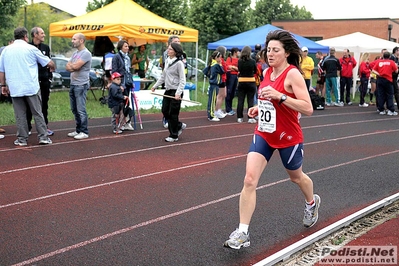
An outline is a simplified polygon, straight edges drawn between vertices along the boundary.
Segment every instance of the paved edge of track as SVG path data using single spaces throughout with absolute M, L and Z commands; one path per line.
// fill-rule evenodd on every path
M 328 236 L 342 228 L 349 225 L 353 222 L 364 217 L 373 212 L 386 206 L 391 204 L 399 199 L 399 193 L 396 193 L 377 202 L 352 214 L 326 227 L 291 245 L 256 263 L 252 266 L 270 266 L 288 259 L 292 255 L 297 252 L 313 244 L 317 241 L 323 238 Z

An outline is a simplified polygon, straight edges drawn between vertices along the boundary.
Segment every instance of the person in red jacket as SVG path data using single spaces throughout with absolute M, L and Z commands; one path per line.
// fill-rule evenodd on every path
M 355 59 L 350 55 L 349 50 L 350 49 L 344 49 L 343 56 L 343 57 L 339 59 L 341 65 L 340 86 L 340 102 L 348 104 L 348 105 L 352 105 L 352 102 L 350 100 L 350 90 L 352 86 L 353 82 L 353 69 L 356 67 L 357 63 Z M 345 89 L 346 89 L 345 99 L 344 97 Z
M 360 87 L 359 85 L 360 93 L 360 102 L 359 107 L 368 107 L 368 105 L 365 101 L 365 96 L 367 92 L 371 69 L 369 61 L 369 53 L 364 53 L 362 56 L 360 65 L 359 69 L 360 81 Z
M 372 71 L 377 75 L 377 92 L 378 90 L 377 98 L 378 96 L 377 107 L 381 116 L 386 114 L 390 116 L 396 116 L 398 113 L 394 111 L 393 94 L 392 73 L 398 73 L 398 68 L 394 61 L 390 60 L 390 54 L 387 50 L 383 55 L 383 59 L 377 61 Z M 386 113 L 384 106 L 385 102 L 388 110 Z

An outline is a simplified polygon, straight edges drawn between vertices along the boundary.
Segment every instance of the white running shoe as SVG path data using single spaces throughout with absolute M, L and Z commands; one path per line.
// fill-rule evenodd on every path
M 126 123 L 124 126 L 124 130 L 130 131 L 134 131 L 134 129 L 132 125 L 130 124 L 132 123 Z
M 70 137 L 74 137 L 78 135 L 80 133 L 78 133 L 75 131 L 67 134 L 69 138 Z
M 211 118 L 208 118 L 209 121 L 215 122 L 219 122 L 221 120 L 219 118 L 215 117 Z
M 231 233 L 228 240 L 224 242 L 224 247 L 230 248 L 233 249 L 239 249 L 242 247 L 249 247 L 250 245 L 250 239 L 249 234 L 250 233 L 246 234 L 243 232 L 241 232 L 237 229 Z
M 89 137 L 89 135 L 82 132 L 81 132 L 75 136 L 74 135 L 74 139 L 78 140 L 85 139 Z
M 320 206 L 321 200 L 320 196 L 316 194 L 314 194 L 314 199 L 315 203 L 313 207 L 309 209 L 305 206 L 303 222 L 304 226 L 309 228 L 310 227 L 311 227 L 317 222 L 318 218 L 318 210 Z

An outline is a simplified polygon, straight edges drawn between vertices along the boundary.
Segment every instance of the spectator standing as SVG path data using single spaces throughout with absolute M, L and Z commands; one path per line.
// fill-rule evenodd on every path
M 225 74 L 221 64 L 221 55 L 219 51 L 214 51 L 209 59 L 209 65 L 202 71 L 209 79 L 209 85 L 210 83 L 208 94 L 208 101 L 207 110 L 208 120 L 210 121 L 217 122 L 221 120 L 215 116 L 215 109 L 217 96 L 219 88 L 219 84 L 222 82 L 221 75 Z
M 132 73 L 130 71 L 131 61 L 128 55 L 129 47 L 127 40 L 122 40 L 117 43 L 117 48 L 118 52 L 112 60 L 112 73 L 117 72 L 121 75 L 121 84 L 124 88 L 123 94 L 129 97 L 129 93 L 133 87 L 133 84 L 128 84 L 127 79 L 128 81 L 128 76 L 132 77 Z M 122 130 L 128 130 L 133 131 L 134 129 L 131 124 L 131 120 L 134 115 L 134 110 L 129 109 L 129 113 L 128 118 L 126 124 L 122 128 Z
M 383 55 L 383 59 L 379 60 L 375 65 L 372 70 L 377 76 L 377 89 L 378 93 L 377 95 L 378 99 L 377 103 L 377 107 L 380 115 L 384 115 L 386 114 L 390 116 L 396 116 L 398 113 L 394 111 L 393 96 L 392 73 L 398 73 L 398 69 L 397 65 L 393 61 L 389 59 L 390 57 L 390 53 L 386 51 Z M 385 103 L 388 110 L 386 112 L 384 107 Z
M 71 72 L 70 80 L 71 80 L 69 93 L 71 109 L 74 115 L 76 124 L 76 128 L 74 132 L 68 133 L 68 136 L 78 140 L 84 139 L 89 137 L 88 124 L 88 117 L 86 107 L 87 92 L 90 86 L 89 75 L 91 67 L 91 62 L 92 56 L 88 49 L 85 46 L 85 36 L 81 33 L 75 33 L 72 38 L 72 46 L 78 50 L 73 53 L 71 58 L 66 65 L 66 70 Z
M 352 102 L 350 100 L 350 92 L 351 88 L 353 85 L 353 69 L 356 67 L 357 63 L 355 59 L 350 55 L 349 49 L 344 49 L 343 56 L 340 60 L 339 59 L 341 65 L 340 84 L 340 102 L 344 104 L 346 103 L 348 105 L 352 105 Z
M 222 81 L 219 85 L 219 91 L 217 95 L 216 105 L 216 109 L 215 113 L 216 117 L 220 119 L 225 118 L 226 114 L 222 110 L 222 106 L 225 101 L 226 95 L 226 83 L 227 75 L 226 75 L 228 68 L 227 70 L 227 65 L 225 61 L 226 51 L 226 47 L 222 46 L 216 47 L 216 51 L 220 52 L 221 56 L 221 64 L 223 68 L 224 72 L 224 74 L 222 74 Z
M 115 57 L 115 52 L 113 48 L 112 50 L 106 53 L 103 58 L 104 66 L 105 75 L 107 82 L 107 86 L 110 85 L 111 76 L 112 66 L 112 62 L 114 55 Z
M 316 94 L 319 95 L 324 98 L 325 96 L 325 73 L 322 68 L 321 66 L 323 62 L 324 56 L 322 52 L 321 51 L 317 51 L 316 53 L 316 57 L 319 61 L 317 66 L 318 70 L 318 73 L 316 87 Z
M 165 83 L 165 91 L 162 103 L 162 112 L 168 123 L 169 136 L 165 138 L 165 142 L 174 142 L 178 141 L 178 138 L 186 127 L 186 124 L 179 121 L 179 116 L 181 105 L 181 100 L 183 97 L 184 88 L 186 83 L 186 77 L 184 71 L 185 67 L 182 61 L 183 57 L 183 50 L 181 45 L 177 43 L 171 43 L 168 48 L 168 56 L 169 58 L 165 65 L 165 67 L 160 78 L 151 89 L 153 93 L 157 87 L 164 83 Z
M 51 85 L 52 73 L 48 67 L 44 67 L 38 64 L 40 90 L 41 94 L 42 107 L 42 111 L 45 122 L 47 126 L 47 131 L 49 136 L 53 136 L 54 132 L 48 128 L 48 106 L 50 95 L 50 89 Z M 32 40 L 30 44 L 38 48 L 43 54 L 51 59 L 51 54 L 49 46 L 44 43 L 45 34 L 42 28 L 38 27 L 34 27 L 31 31 L 31 36 Z M 32 118 L 32 114 L 29 108 L 27 110 L 27 118 L 29 133 L 32 128 L 31 122 Z
M 360 83 L 359 89 L 360 93 L 360 100 L 359 107 L 368 107 L 368 105 L 365 101 L 365 96 L 367 92 L 370 75 L 371 69 L 369 61 L 369 53 L 364 53 L 361 58 L 361 62 L 359 67 Z
M 254 46 L 254 50 L 251 54 L 251 58 L 255 60 L 256 62 L 256 58 L 258 54 L 261 50 L 262 48 L 261 49 L 261 44 L 257 44 Z
M 3 102 L 7 102 L 12 103 L 11 97 L 10 95 L 6 95 L 0 94 L 0 101 Z M 0 56 L 2 52 L 6 46 L 2 46 L 1 48 L 0 46 Z M 8 45 L 12 44 L 14 41 L 14 39 L 8 41 Z M 1 131 L 0 133 L 2 133 Z
M 138 64 L 138 69 L 135 69 L 135 74 L 136 74 L 141 78 L 145 78 L 146 73 L 148 69 L 149 61 L 148 57 L 146 53 L 146 45 L 140 45 L 137 52 L 133 54 L 132 62 L 133 66 L 134 64 Z
M 238 85 L 237 94 L 238 98 L 237 105 L 237 122 L 242 124 L 243 120 L 243 114 L 245 98 L 247 98 L 247 105 L 249 110 L 254 104 L 254 96 L 256 92 L 257 87 L 256 86 L 255 75 L 258 70 L 255 60 L 251 58 L 251 46 L 246 46 L 242 49 L 240 58 L 238 61 L 238 72 L 239 70 L 238 79 Z M 248 116 L 248 123 L 256 123 L 256 120 L 252 117 Z
M 339 91 L 337 85 L 337 79 L 338 75 L 341 70 L 341 65 L 339 61 L 335 56 L 335 49 L 334 47 L 330 47 L 330 52 L 328 56 L 324 58 L 323 62 L 322 63 L 322 68 L 325 72 L 326 84 L 326 105 L 329 106 L 337 106 L 342 107 L 343 103 L 339 102 Z M 332 91 L 333 93 L 335 98 L 335 102 L 332 102 L 331 93 Z
M 311 116 L 313 109 L 308 90 L 300 71 L 300 49 L 295 39 L 288 31 L 277 30 L 269 33 L 266 38 L 267 61 L 270 67 L 266 71 L 258 93 L 258 99 L 259 105 L 249 109 L 248 115 L 252 117 L 259 115 L 259 121 L 254 133 L 247 157 L 244 183 L 239 202 L 239 213 L 240 219 L 238 228 L 230 234 L 229 239 L 223 243 L 225 247 L 236 249 L 250 246 L 250 241 L 248 228 L 256 206 L 256 189 L 261 175 L 271 159 L 273 152 L 277 149 L 290 180 L 298 185 L 304 195 L 305 201 L 305 208 L 303 222 L 305 227 L 312 227 L 318 220 L 318 211 L 321 201 L 319 196 L 313 193 L 313 181 L 302 171 L 303 155 L 303 134 L 299 122 L 300 113 Z
M 123 94 L 124 88 L 121 84 L 121 76 L 122 75 L 117 72 L 113 72 L 115 73 L 112 73 L 111 78 L 112 82 L 109 88 L 109 92 L 108 105 L 112 112 L 111 123 L 114 135 L 115 134 L 120 134 L 124 131 L 120 130 L 119 125 L 122 124 L 120 120 L 120 114 L 123 109 L 124 103 L 124 101 L 128 99 L 128 96 L 127 96 Z
M 42 113 L 41 98 L 39 94 L 40 86 L 38 76 L 38 64 L 49 67 L 50 71 L 54 71 L 55 67 L 54 63 L 38 49 L 28 43 L 28 31 L 23 27 L 19 27 L 14 30 L 14 36 L 15 40 L 13 44 L 8 46 L 4 49 L 0 58 L 0 82 L 2 90 L 2 94 L 7 95 L 11 94 L 17 127 L 17 139 L 13 143 L 18 146 L 27 146 L 28 138 L 27 108 L 29 108 L 35 120 L 35 124 L 38 134 L 39 144 L 51 144 L 52 142 L 48 136 L 46 124 Z
M 308 89 L 309 90 L 312 84 L 311 83 L 312 73 L 314 69 L 314 63 L 313 59 L 309 56 L 308 55 L 308 49 L 305 45 L 303 48 L 302 46 L 302 51 L 301 56 L 302 60 L 301 61 L 301 65 L 300 65 L 303 72 L 303 77 L 305 81 L 306 85 Z
M 169 59 L 168 54 L 168 48 L 171 43 L 176 43 L 180 44 L 180 40 L 179 36 L 175 35 L 170 35 L 172 36 L 169 36 L 166 50 L 165 50 L 161 59 L 162 60 L 160 63 L 162 70 L 164 70 L 166 63 L 167 65 L 167 60 Z M 164 128 L 168 128 L 168 121 L 163 116 L 162 123 Z M 187 64 L 185 64 L 185 75 L 187 72 Z M 164 84 L 162 84 L 162 89 L 165 89 Z M 185 55 L 183 52 L 183 56 Z
M 399 109 L 399 97 L 398 78 L 398 73 L 393 72 L 392 75 L 394 95 L 395 101 Z M 399 68 L 399 47 L 394 47 L 390 59 L 395 62 L 395 63 Z
M 227 69 L 226 78 L 226 95 L 225 102 L 226 114 L 231 116 L 236 114 L 232 107 L 232 103 L 236 93 L 238 81 L 238 57 L 239 49 L 235 47 L 230 50 L 230 55 L 227 57 L 226 62 Z
M 377 88 L 376 84 L 377 80 L 377 75 L 372 71 L 370 73 L 370 84 L 371 88 L 370 92 L 369 97 L 370 100 L 369 105 L 375 105 L 375 103 L 373 101 L 373 97 L 374 95 L 376 99 L 376 103 L 378 101 L 377 94 Z M 372 70 L 374 67 L 377 62 L 377 61 L 381 59 L 379 56 L 376 56 L 374 60 L 375 61 L 370 62 L 370 69 Z

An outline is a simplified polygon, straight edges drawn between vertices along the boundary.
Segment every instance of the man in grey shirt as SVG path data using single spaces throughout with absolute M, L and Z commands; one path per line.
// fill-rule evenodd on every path
M 90 85 L 89 76 L 89 72 L 90 72 L 92 55 L 85 46 L 85 36 L 81 33 L 76 33 L 72 38 L 72 46 L 77 49 L 66 66 L 67 71 L 71 72 L 71 83 L 69 92 L 71 109 L 75 117 L 76 125 L 76 129 L 74 132 L 68 133 L 68 136 L 78 140 L 87 138 L 89 137 L 88 130 L 88 117 L 86 109 L 86 96 Z

